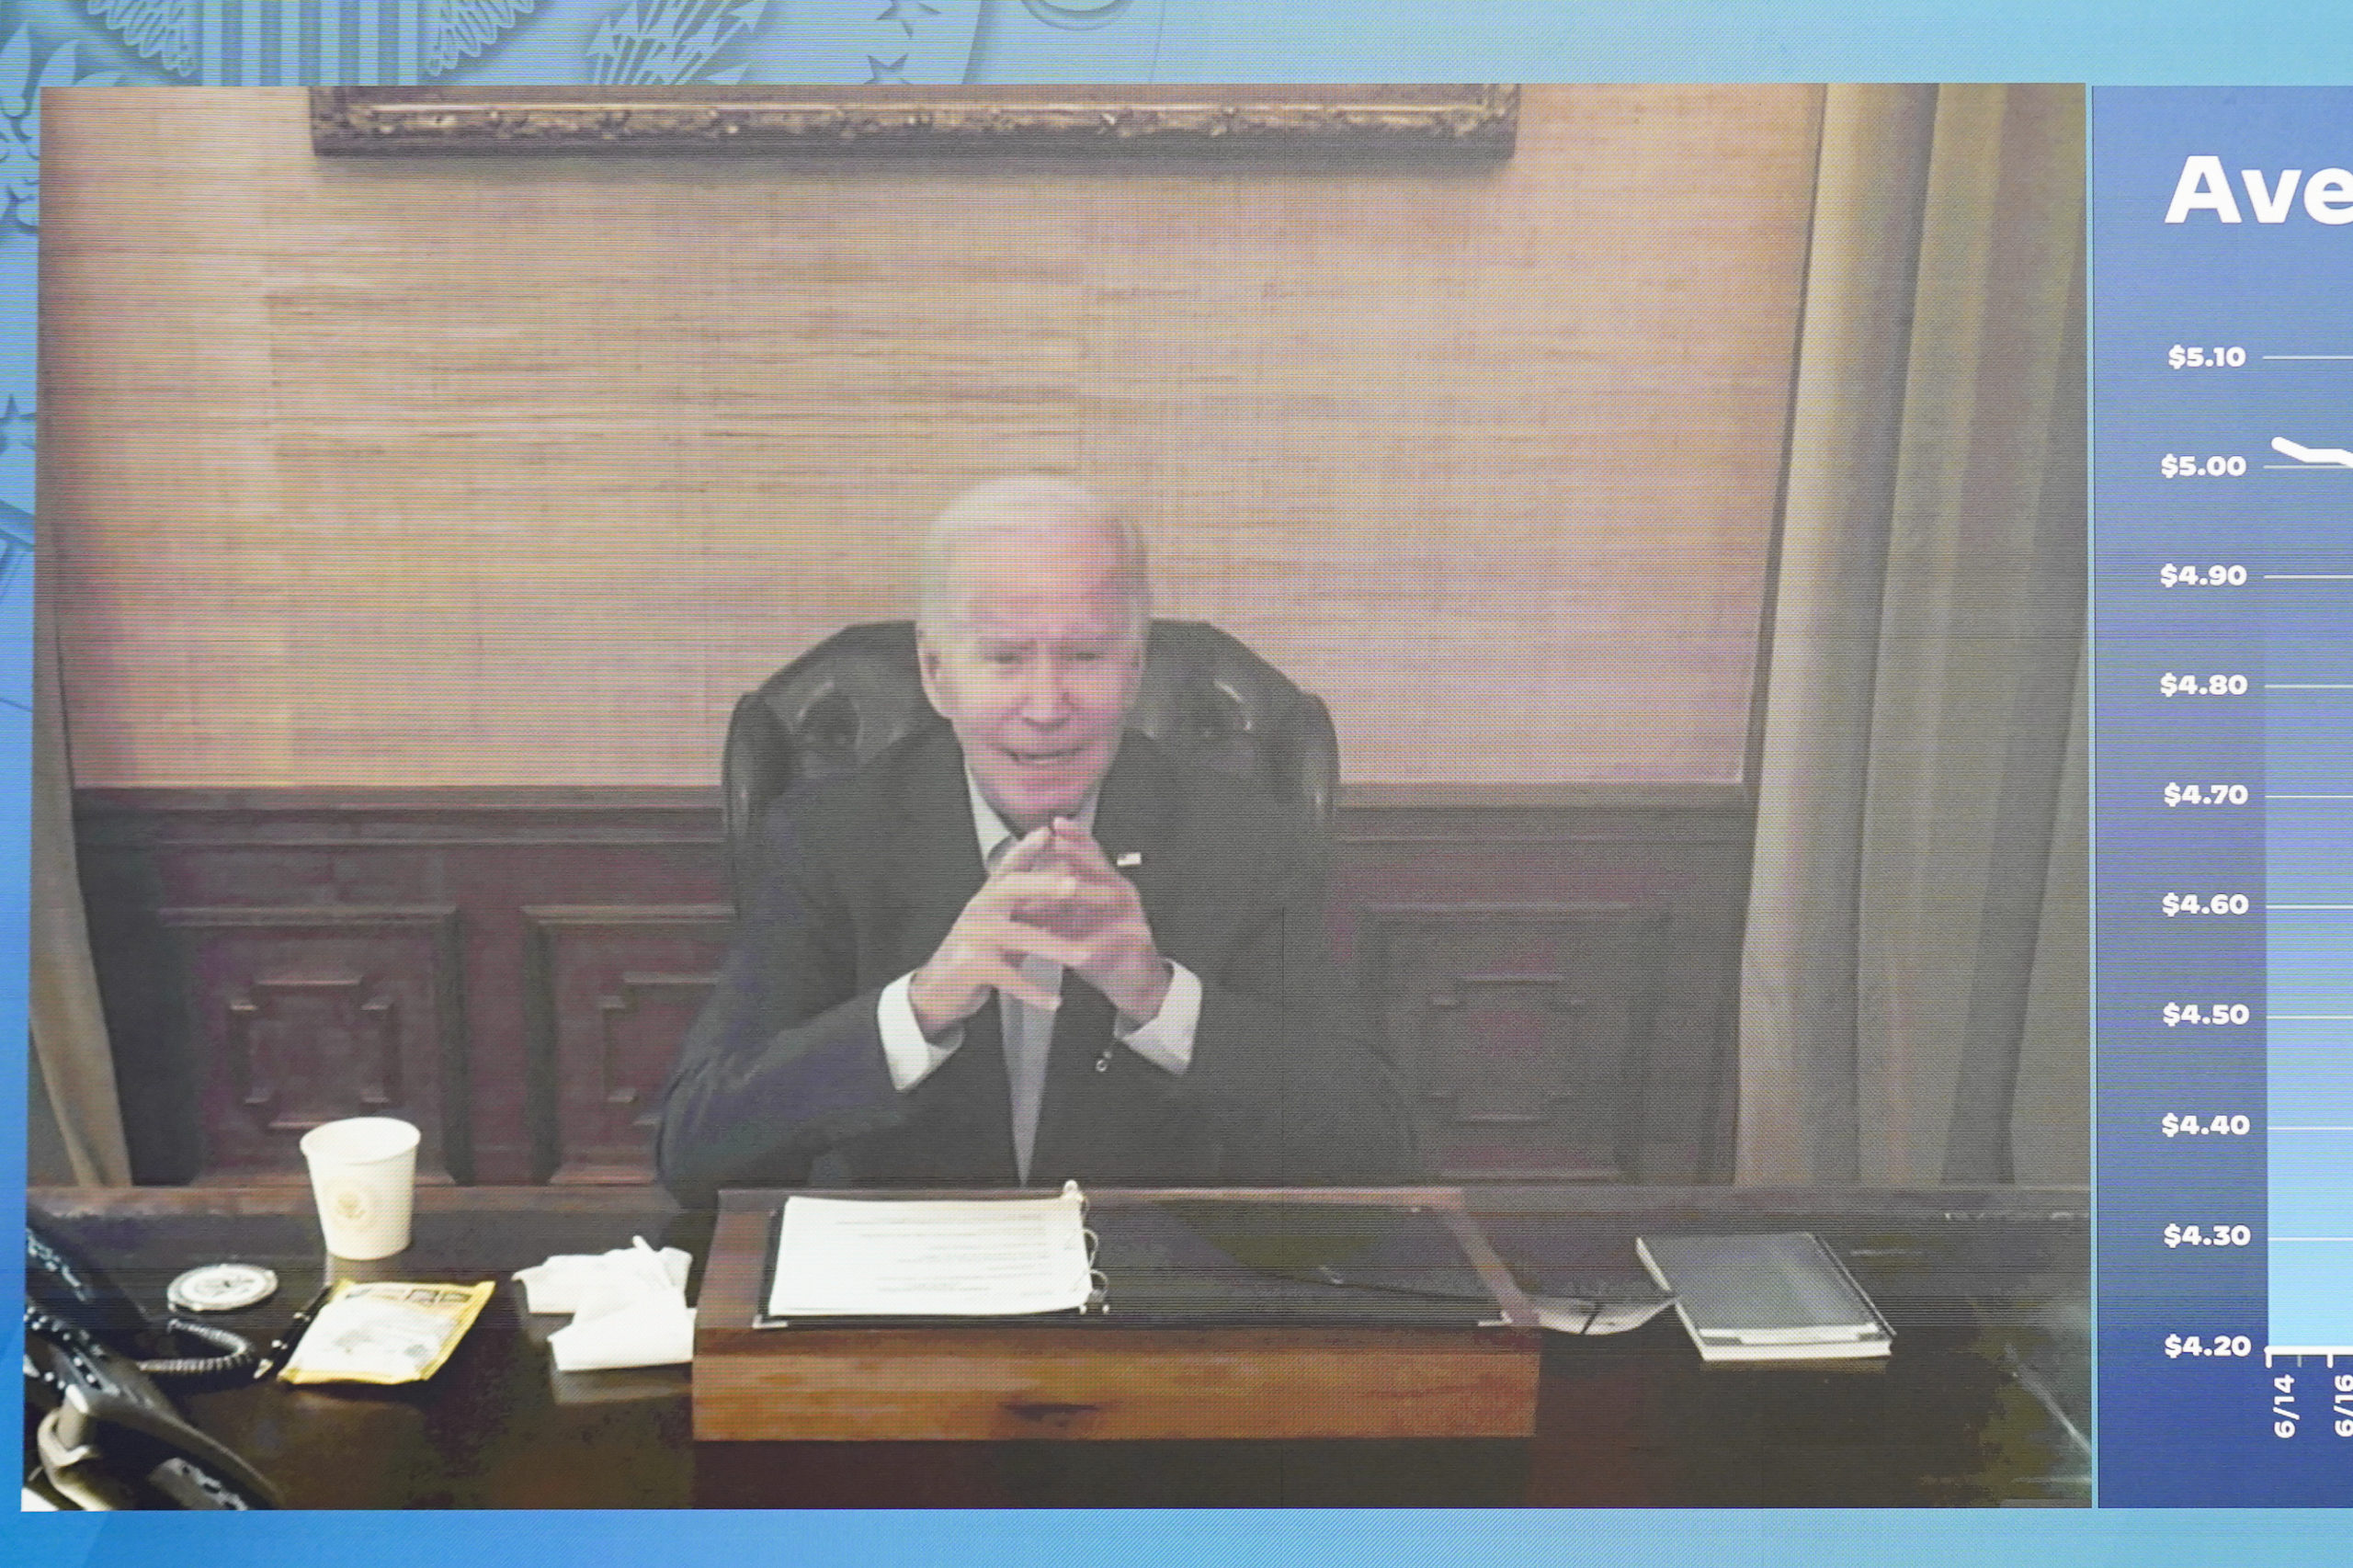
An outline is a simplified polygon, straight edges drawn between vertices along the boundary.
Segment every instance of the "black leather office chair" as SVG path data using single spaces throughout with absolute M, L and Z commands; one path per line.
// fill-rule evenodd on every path
M 726 738 L 722 767 L 723 809 L 731 881 L 740 900 L 759 812 L 771 800 L 804 778 L 823 779 L 849 772 L 919 726 L 938 721 L 921 690 L 914 622 L 901 620 L 852 625 L 816 644 L 737 702 Z M 1279 799 L 1292 801 L 1319 833 L 1328 835 L 1337 770 L 1336 739 L 1327 708 L 1228 633 L 1205 622 L 1156 619 L 1150 626 L 1144 676 L 1128 725 L 1197 765 L 1262 782 Z

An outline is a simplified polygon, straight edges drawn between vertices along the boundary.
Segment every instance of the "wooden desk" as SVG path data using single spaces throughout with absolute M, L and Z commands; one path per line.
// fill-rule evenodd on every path
M 1477 1189 L 1471 1203 L 1504 1260 L 1528 1274 L 1621 1263 L 1647 1230 L 1812 1229 L 1836 1246 L 1898 1330 L 1894 1357 L 1876 1371 L 1704 1367 L 1671 1316 L 1613 1340 L 1547 1339 L 1533 1441 L 726 1445 L 699 1460 L 689 1436 L 687 1368 L 570 1375 L 551 1370 L 544 1340 L 563 1320 L 526 1316 L 512 1288 L 501 1290 L 449 1365 L 429 1383 L 396 1390 L 251 1385 L 184 1396 L 190 1416 L 255 1461 L 301 1506 L 673 1506 L 702 1502 L 827 1506 L 1220 1504 L 1881 1506 L 2086 1501 L 2089 1491 L 2088 1207 L 2081 1191 L 1579 1187 Z M 29 1203 L 153 1311 L 183 1267 L 233 1257 L 268 1263 L 283 1280 L 276 1299 L 226 1321 L 259 1340 L 271 1337 L 327 1275 L 306 1189 L 34 1189 Z M 682 1218 L 652 1188 L 473 1188 L 421 1190 L 413 1249 L 382 1264 L 338 1266 L 364 1278 L 499 1278 L 553 1252 L 591 1252 L 660 1234 Z
M 1521 1290 L 1476 1229 L 1456 1188 L 1106 1190 L 1088 1197 L 1109 1309 L 1052 1322 L 797 1322 L 788 1328 L 758 1326 L 785 1192 L 726 1192 L 700 1291 L 693 1371 L 694 1430 L 698 1442 L 1052 1439 L 1079 1442 L 1257 1438 L 1527 1437 L 1532 1426 L 1542 1330 Z M 1472 1296 L 1446 1303 L 1288 1282 L 1280 1272 L 1306 1267 L 1298 1258 L 1237 1262 L 1248 1241 L 1212 1242 L 1191 1227 L 1252 1227 L 1279 1231 L 1279 1246 L 1363 1248 L 1377 1235 L 1416 1242 L 1407 1290 L 1429 1290 L 1432 1276 Z

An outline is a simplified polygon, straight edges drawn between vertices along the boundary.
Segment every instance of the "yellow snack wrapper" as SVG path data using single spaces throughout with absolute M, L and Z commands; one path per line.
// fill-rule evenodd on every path
M 292 1383 L 336 1381 L 394 1384 L 428 1379 L 444 1364 L 494 1291 L 495 1280 L 467 1286 L 433 1283 L 347 1281 L 337 1286 L 319 1311 L 278 1376 Z

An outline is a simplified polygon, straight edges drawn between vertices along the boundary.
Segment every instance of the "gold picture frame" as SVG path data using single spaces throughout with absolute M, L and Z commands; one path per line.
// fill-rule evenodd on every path
M 1217 153 L 1280 151 L 1506 157 L 1516 139 L 1519 93 L 1516 85 L 1369 85 L 1279 86 L 824 87 L 316 87 L 309 98 L 313 149 L 322 154 L 863 153 Z

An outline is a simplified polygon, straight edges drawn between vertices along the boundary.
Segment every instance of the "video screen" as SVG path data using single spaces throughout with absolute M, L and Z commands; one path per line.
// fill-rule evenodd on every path
M 39 308 L 4 588 L 25 627 L 31 909 L 27 1506 L 296 1509 L 277 1551 L 327 1543 L 326 1510 L 645 1509 L 663 1531 L 786 1528 L 778 1509 L 993 1509 L 981 1551 L 1060 1550 L 1100 1523 L 1172 1562 L 1270 1540 L 1267 1517 L 1061 1510 L 1306 1508 L 1305 1528 L 1378 1548 L 1355 1508 L 1483 1509 L 1532 1544 L 1645 1511 L 1904 1509 L 1966 1541 L 1975 1508 L 2087 1509 L 2331 1505 L 2343 1480 L 2334 983 L 2332 472 L 2346 472 L 2331 237 L 2353 210 L 2328 91 L 1813 83 L 1151 85 L 1138 6 L 892 6 L 870 27 L 687 7 L 366 29 L 327 8 L 135 35 L 111 18 L 29 17 L 40 153 L 6 235 Z M 926 1553 L 954 1517 L 855 1515 L 840 1551 Z M 85 1334 L 119 1407 L 44 1348 Z M 1096 46 L 1093 85 L 1020 86 Z

